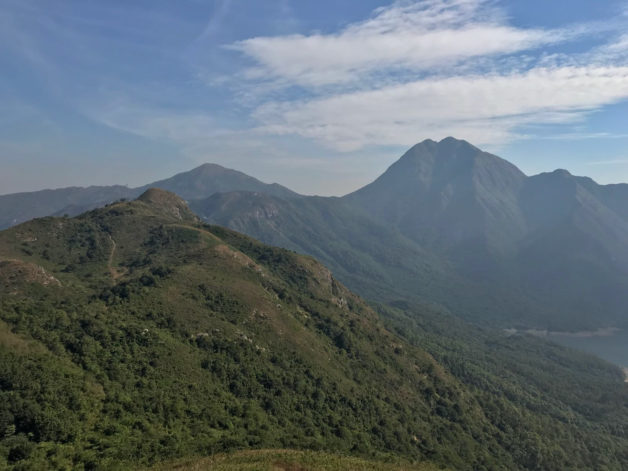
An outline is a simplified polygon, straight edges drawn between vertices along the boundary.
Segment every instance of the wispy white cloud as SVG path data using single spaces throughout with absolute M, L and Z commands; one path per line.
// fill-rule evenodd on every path
M 262 124 L 261 129 L 266 132 L 281 134 L 295 134 L 319 140 L 334 148 L 349 151 L 371 144 L 410 145 L 424 138 L 436 138 L 454 135 L 469 139 L 479 144 L 499 143 L 516 137 L 515 129 L 523 124 L 560 123 L 572 122 L 582 118 L 584 113 L 628 96 L 628 67 L 604 67 L 574 68 L 566 67 L 554 69 L 533 69 L 527 72 L 507 75 L 471 76 L 426 79 L 367 91 L 360 91 L 298 102 L 268 103 L 258 109 L 255 116 Z
M 363 80 L 365 74 L 381 74 L 382 69 L 424 71 L 436 67 L 455 64 L 463 60 L 476 57 L 508 54 L 561 41 L 570 36 L 574 31 L 514 28 L 505 23 L 499 10 L 491 6 L 493 2 L 485 0 L 425 0 L 417 2 L 396 2 L 391 7 L 377 9 L 371 19 L 350 25 L 338 33 L 249 38 L 229 46 L 254 60 L 255 65 L 246 71 L 246 78 L 277 80 L 307 86 L 332 85 Z
M 628 37 L 617 33 L 626 23 L 616 19 L 606 23 L 566 25 L 559 29 L 525 28 L 511 26 L 505 14 L 491 0 L 419 0 L 398 2 L 375 10 L 368 20 L 349 25 L 337 33 L 249 38 L 229 46 L 254 61 L 254 65 L 244 70 L 245 88 L 256 90 L 258 101 L 248 98 L 248 104 L 255 107 L 252 116 L 259 122 L 256 132 L 279 135 L 294 135 L 315 140 L 335 150 L 354 151 L 372 145 L 410 145 L 424 138 L 437 138 L 453 135 L 471 140 L 478 144 L 498 145 L 525 136 L 524 126 L 582 122 L 591 112 L 628 98 Z M 611 38 L 608 43 L 570 54 L 547 51 L 548 46 L 601 33 Z M 268 95 L 268 90 L 296 87 L 303 89 L 305 94 Z
M 141 105 L 131 99 L 117 100 L 95 108 L 88 114 L 109 126 L 151 138 L 174 141 L 189 152 L 210 148 L 218 135 L 257 143 L 264 136 L 296 136 L 316 141 L 335 151 L 348 152 L 371 146 L 409 146 L 425 138 L 437 139 L 450 135 L 465 138 L 479 145 L 498 145 L 531 136 L 524 126 L 580 123 L 591 113 L 605 106 L 628 98 L 628 37 L 624 34 L 611 35 L 608 43 L 571 55 L 544 52 L 546 46 L 604 31 L 614 31 L 611 26 L 595 23 L 566 26 L 560 29 L 523 28 L 511 26 L 505 14 L 490 0 L 420 0 L 400 1 L 376 10 L 368 20 L 348 25 L 338 32 L 249 38 L 229 47 L 253 60 L 255 65 L 243 71 L 243 75 L 228 82 L 213 80 L 212 86 L 224 88 L 234 84 L 239 105 L 250 113 L 256 124 L 252 129 L 227 130 L 217 118 L 201 110 L 164 108 Z M 226 0 L 215 14 L 224 15 L 231 3 Z M 305 93 L 280 93 L 280 89 L 291 90 L 296 86 Z M 202 36 L 217 25 L 210 21 Z
M 370 146 L 407 146 L 427 137 L 435 139 L 451 135 L 466 138 L 479 145 L 497 145 L 530 135 L 522 126 L 580 123 L 589 115 L 602 107 L 628 98 L 628 35 L 612 31 L 618 20 L 614 18 L 612 26 L 597 23 L 570 25 L 557 29 L 515 27 L 494 0 L 403 0 L 375 10 L 368 19 L 348 25 L 336 32 L 255 37 L 233 43 L 228 47 L 251 60 L 253 65 L 241 70 L 241 75 L 222 82 L 214 77 L 210 82 L 214 89 L 235 90 L 239 106 L 254 119 L 255 125 L 247 131 L 245 118 L 231 131 L 218 112 L 209 112 L 200 91 L 196 108 L 192 97 L 183 103 L 184 93 L 177 91 L 177 99 L 159 100 L 163 87 L 150 94 L 151 81 L 139 87 L 97 77 L 66 99 L 81 112 L 110 127 L 153 139 L 172 141 L 189 152 L 210 148 L 219 136 L 258 143 L 264 136 L 296 136 L 313 140 L 339 152 L 355 151 Z M 608 43 L 575 54 L 547 53 L 548 46 L 610 30 Z M 222 20 L 233 7 L 231 0 L 222 0 L 193 42 L 198 49 L 218 30 Z M 24 40 L 24 50 L 33 38 L 15 28 L 15 36 Z M 66 39 L 80 44 L 85 33 L 80 29 Z M 47 31 L 58 23 L 43 19 Z M 107 95 L 110 89 L 116 89 L 115 100 Z M 34 57 L 46 64 L 44 53 Z M 81 52 L 81 64 L 87 60 Z

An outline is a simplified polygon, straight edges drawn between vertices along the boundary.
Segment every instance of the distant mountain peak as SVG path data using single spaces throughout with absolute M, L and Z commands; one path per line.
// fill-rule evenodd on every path
M 503 159 L 483 151 L 465 140 L 457 139 L 453 137 L 447 137 L 438 142 L 431 139 L 427 139 L 411 147 L 398 161 L 400 163 L 412 161 L 415 162 L 423 161 L 428 162 L 434 162 L 435 160 L 465 163 L 474 162 L 481 158 L 486 161 L 491 160 L 502 161 Z
M 425 184 L 431 186 L 435 183 L 447 184 L 453 180 L 459 180 L 465 176 L 469 178 L 475 178 L 489 175 L 488 179 L 496 181 L 502 180 L 507 181 L 506 185 L 518 185 L 517 181 L 526 177 L 515 165 L 495 155 L 485 152 L 466 141 L 452 137 L 447 137 L 438 142 L 428 139 L 413 146 L 381 176 L 375 181 L 386 182 L 389 186 L 391 180 L 398 184 L 403 180 L 413 184 L 417 179 Z
M 192 169 L 192 171 L 202 169 L 225 169 L 225 167 L 215 163 L 205 162 L 207 163 L 204 163 L 194 169 Z
M 240 174 L 244 175 L 243 173 L 236 170 L 229 169 L 218 164 L 212 163 L 203 163 L 203 164 L 185 173 L 195 175 L 193 174 L 210 175 L 220 173 L 225 173 L 227 172 L 236 174 Z
M 224 167 L 213 163 L 205 163 L 193 169 L 180 173 L 168 179 L 155 182 L 142 188 L 156 187 L 164 188 L 177 194 L 188 200 L 207 198 L 214 193 L 236 191 L 255 191 L 268 193 L 281 197 L 299 196 L 287 188 L 277 184 L 267 184 L 242 172 Z
M 462 139 L 458 139 L 452 136 L 448 136 L 444 138 L 438 143 L 448 143 L 452 142 L 459 143 L 463 143 L 463 142 L 468 144 L 468 142 Z
M 441 147 L 447 147 L 458 146 L 462 148 L 469 148 L 474 149 L 479 151 L 481 150 L 467 141 L 463 139 L 459 139 L 451 136 L 449 136 L 437 141 L 429 138 L 422 141 L 412 146 L 410 150 L 416 147 L 428 146 Z
M 509 243 L 504 240 L 518 240 L 524 229 L 522 217 L 517 208 L 517 194 L 526 177 L 516 166 L 499 157 L 483 151 L 466 141 L 449 137 L 438 142 L 427 140 L 414 146 L 372 183 L 346 196 L 347 201 L 357 205 L 379 221 L 396 226 L 404 235 L 423 244 L 445 246 L 456 246 L 466 240 L 485 240 L 487 245 L 501 252 Z M 509 239 L 500 235 L 504 232 L 510 235 Z

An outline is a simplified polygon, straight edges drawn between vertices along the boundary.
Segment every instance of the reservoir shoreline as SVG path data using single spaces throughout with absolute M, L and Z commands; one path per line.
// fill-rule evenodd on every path
M 521 335 L 526 334 L 535 336 L 573 349 L 592 354 L 617 366 L 621 369 L 626 383 L 628 383 L 628 330 L 611 327 L 594 330 L 574 332 L 563 332 L 535 329 L 505 329 L 506 335 Z
M 605 328 L 600 328 L 594 331 L 578 331 L 574 332 L 564 331 L 555 331 L 536 329 L 528 329 L 524 330 L 511 328 L 509 329 L 504 329 L 507 334 L 528 334 L 539 337 L 552 337 L 556 336 L 580 338 L 601 337 L 605 337 L 612 336 L 622 331 L 623 330 L 615 327 L 607 327 Z

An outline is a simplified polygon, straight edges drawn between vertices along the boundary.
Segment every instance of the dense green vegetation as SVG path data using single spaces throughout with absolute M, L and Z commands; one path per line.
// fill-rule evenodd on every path
M 396 456 L 415 462 L 425 460 L 456 469 L 620 469 L 628 458 L 626 391 L 618 370 L 585 356 L 570 358 L 572 352 L 528 339 L 474 331 L 452 332 L 437 314 L 413 312 L 412 306 L 379 309 L 394 333 L 384 327 L 378 314 L 334 279 L 329 271 L 311 258 L 268 246 L 229 230 L 201 224 L 180 199 L 163 191 L 149 191 L 137 201 L 118 203 L 76 218 L 44 218 L 0 232 L 0 466 L 16 469 L 104 469 L 149 466 L 164 460 L 245 449 L 292 448 L 327 451 L 383 460 Z
M 478 401 L 487 417 L 500 431 L 500 442 L 517 455 L 528 469 L 622 469 L 628 461 L 628 449 L 625 444 L 628 436 L 628 387 L 623 381 L 622 372 L 613 365 L 578 351 L 566 349 L 529 335 L 517 335 L 507 336 L 498 331 L 481 329 L 462 322 L 445 313 L 423 306 L 402 304 L 397 307 L 378 305 L 376 309 L 386 321 L 387 326 L 406 340 L 427 350 L 454 376 L 463 383 Z
M 43 219 L 3 232 L 0 247 L 3 258 L 15 261 L 4 272 L 0 314 L 3 320 L 2 377 L 3 455 L 7 465 L 43 467 L 110 467 L 117 463 L 147 464 L 168 457 L 205 454 L 250 447 L 292 447 L 333 450 L 375 456 L 395 452 L 418 460 L 428 456 L 443 462 L 491 460 L 466 432 L 481 418 L 479 410 L 429 356 L 417 350 L 409 357 L 400 357 L 396 338 L 381 328 L 374 313 L 332 278 L 327 270 L 315 262 L 226 231 L 199 226 L 183 206 L 158 193 L 147 200 L 113 205 L 76 219 Z M 435 410 L 436 403 L 465 414 L 454 424 Z M 451 452 L 432 437 L 434 430 L 454 430 L 449 440 Z M 248 255 L 229 247 L 222 238 L 246 247 Z

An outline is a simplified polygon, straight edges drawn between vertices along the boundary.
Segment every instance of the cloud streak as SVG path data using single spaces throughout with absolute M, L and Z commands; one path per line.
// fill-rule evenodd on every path
M 451 65 L 476 57 L 508 54 L 558 42 L 566 39 L 570 34 L 564 30 L 519 29 L 503 24 L 501 15 L 485 0 L 427 0 L 413 3 L 398 2 L 389 7 L 376 10 L 373 17 L 363 22 L 352 25 L 335 34 L 317 34 L 250 38 L 229 46 L 254 61 L 256 65 L 246 70 L 246 78 L 276 80 L 294 83 L 307 87 L 341 84 L 355 81 L 358 76 L 381 73 L 382 68 L 400 71 L 424 71 L 436 67 Z
M 423 0 L 419 1 L 398 1 L 387 7 L 376 9 L 368 20 L 347 26 L 337 33 L 250 38 L 228 46 L 250 59 L 254 65 L 242 71 L 246 87 L 260 90 L 261 102 L 251 113 L 258 123 L 257 132 L 279 135 L 294 135 L 314 140 L 338 151 L 355 151 L 371 145 L 410 145 L 424 138 L 437 138 L 453 135 L 468 139 L 480 145 L 499 145 L 525 136 L 525 126 L 582 122 L 590 113 L 628 98 L 628 43 L 625 35 L 591 49 L 572 54 L 548 54 L 548 47 L 601 32 L 613 36 L 613 28 L 593 23 L 567 26 L 560 29 L 522 28 L 511 26 L 503 12 L 489 0 Z M 288 93 L 278 98 L 277 89 L 293 90 L 295 86 L 304 91 L 301 95 Z M 274 90 L 273 98 L 262 97 L 269 90 Z
M 467 138 L 479 144 L 502 143 L 515 137 L 514 129 L 525 124 L 566 123 L 581 119 L 585 113 L 628 96 L 628 67 L 600 67 L 578 68 L 567 67 L 554 69 L 534 69 L 522 74 L 433 78 L 373 90 L 350 93 L 304 101 L 283 103 L 268 103 L 258 109 L 255 116 L 262 124 L 260 128 L 265 132 L 280 134 L 296 134 L 321 141 L 331 147 L 344 151 L 352 151 L 368 145 L 410 145 L 424 138 L 439 138 L 451 135 Z

